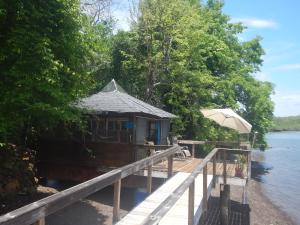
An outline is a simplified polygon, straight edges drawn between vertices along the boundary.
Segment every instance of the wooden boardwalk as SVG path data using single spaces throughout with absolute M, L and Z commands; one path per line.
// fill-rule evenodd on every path
M 167 198 L 170 193 L 174 193 L 175 189 L 191 174 L 187 173 L 179 172 L 170 179 L 141 203 L 131 211 L 122 219 L 116 225 L 127 225 L 129 224 L 134 225 L 143 224 L 143 222 L 155 209 L 159 205 Z M 159 222 L 160 225 L 179 225 L 188 224 L 188 204 L 189 192 L 187 189 L 184 193 L 163 218 Z M 203 177 L 201 173 L 195 180 L 194 207 L 194 224 L 197 224 L 201 216 L 202 211 L 203 189 Z M 210 194 L 212 184 L 213 176 L 208 174 L 207 181 L 208 197 Z

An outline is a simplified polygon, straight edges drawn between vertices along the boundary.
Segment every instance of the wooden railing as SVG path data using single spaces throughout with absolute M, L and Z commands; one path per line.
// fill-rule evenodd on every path
M 116 169 L 90 180 L 40 200 L 15 210 L 0 217 L 0 225 L 10 225 L 14 224 L 27 225 L 34 223 L 40 225 L 45 224 L 45 217 L 56 212 L 57 211 L 66 207 L 77 201 L 86 197 L 110 185 L 114 184 L 113 216 L 114 221 L 119 221 L 121 180 L 122 179 L 147 167 L 151 169 L 153 164 L 160 162 L 164 158 L 168 158 L 168 175 L 172 176 L 173 155 L 179 150 L 179 146 L 174 146 L 156 155 L 154 155 L 123 167 Z M 151 186 L 151 173 L 148 173 L 148 186 Z
M 173 146 L 171 145 L 146 145 L 148 144 L 141 145 L 138 144 L 134 146 L 135 148 L 135 161 L 137 161 L 147 157 L 151 155 L 152 150 L 156 151 L 154 152 L 165 150 Z
M 206 144 L 215 145 L 216 148 L 220 148 L 220 147 L 224 148 L 226 148 L 224 147 L 233 149 L 240 148 L 242 145 L 246 147 L 246 146 L 250 146 L 250 143 L 246 142 L 227 141 L 207 141 L 189 140 L 178 140 L 178 144 L 182 144 L 191 145 L 192 155 L 194 158 L 195 156 L 195 146 L 198 145 L 204 145 Z
M 190 175 L 183 181 L 181 185 L 177 187 L 173 193 L 170 193 L 168 197 L 144 220 L 142 224 L 149 225 L 159 224 L 159 222 L 162 218 L 172 207 L 179 199 L 184 193 L 189 188 L 188 207 L 187 211 L 188 217 L 188 225 L 194 225 L 194 210 L 195 184 L 195 180 L 200 173 L 204 174 L 203 175 L 203 188 L 202 209 L 202 213 L 205 218 L 207 211 L 208 190 L 207 183 L 207 171 L 208 163 L 212 161 L 213 163 L 213 188 L 216 184 L 216 163 L 218 154 L 223 154 L 223 181 L 225 185 L 227 182 L 226 166 L 227 166 L 226 160 L 226 156 L 227 152 L 238 154 L 246 154 L 248 162 L 247 177 L 247 181 L 251 175 L 250 169 L 251 163 L 251 151 L 247 150 L 236 149 L 216 148 L 209 153 Z
M 110 185 L 114 184 L 113 216 L 114 223 L 120 219 L 120 203 L 121 181 L 124 178 L 137 172 L 142 169 L 147 168 L 148 170 L 147 187 L 148 192 L 151 192 L 152 186 L 152 165 L 153 165 L 159 162 L 164 158 L 168 158 L 168 177 L 171 177 L 173 172 L 173 155 L 181 148 L 176 145 L 159 153 L 136 162 L 112 171 L 80 184 L 30 204 L 6 214 L 0 217 L 0 225 L 7 225 L 18 224 L 26 225 L 33 224 L 40 225 L 45 224 L 45 217 L 78 201 Z M 216 186 L 216 163 L 218 154 L 223 154 L 223 182 L 227 183 L 226 164 L 226 153 L 229 152 L 237 154 L 246 154 L 248 161 L 248 179 L 250 176 L 249 162 L 251 162 L 250 151 L 236 149 L 220 149 L 216 148 L 211 151 L 184 182 L 172 193 L 145 219 L 144 224 L 157 224 L 160 220 L 183 194 L 189 188 L 189 203 L 188 205 L 189 225 L 193 224 L 194 218 L 194 202 L 195 180 L 198 175 L 203 171 L 203 199 L 202 210 L 204 214 L 206 214 L 207 208 L 208 189 L 207 188 L 207 163 L 213 161 L 213 186 Z

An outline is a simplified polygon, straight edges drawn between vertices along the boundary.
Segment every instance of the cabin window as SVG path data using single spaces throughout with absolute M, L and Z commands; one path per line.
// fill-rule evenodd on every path
M 115 142 L 126 143 L 130 143 L 132 140 L 132 135 L 130 135 L 130 126 L 128 125 L 132 124 L 127 120 L 129 119 L 121 118 L 118 118 L 114 119 L 108 119 L 107 133 L 108 139 Z
M 92 117 L 90 121 L 90 128 L 91 136 L 93 141 L 117 142 L 124 143 L 128 143 L 132 142 L 132 133 L 133 123 L 127 120 L 129 119 L 125 118 L 112 118 L 106 119 L 104 118 Z

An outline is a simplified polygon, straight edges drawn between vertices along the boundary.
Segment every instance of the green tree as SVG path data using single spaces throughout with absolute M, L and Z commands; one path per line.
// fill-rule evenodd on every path
M 69 104 L 86 92 L 90 78 L 87 72 L 87 62 L 89 55 L 88 45 L 85 41 L 86 34 L 82 30 L 83 16 L 80 10 L 80 2 L 72 0 L 31 1 L 15 0 L 0 0 L 0 126 L 0 140 L 24 144 L 29 134 L 54 127 L 61 121 L 72 121 L 78 118 L 77 114 Z
M 261 56 L 265 53 L 261 47 L 259 37 L 244 43 L 238 39 L 238 35 L 245 29 L 241 24 L 232 24 L 229 17 L 222 12 L 223 5 L 220 1 L 210 0 L 205 4 L 194 1 L 180 0 L 169 1 L 153 0 L 142 0 L 139 5 L 140 13 L 130 32 L 117 34 L 113 47 L 113 68 L 120 82 L 126 86 L 135 86 L 132 92 L 144 100 L 177 114 L 180 118 L 174 121 L 173 132 L 182 134 L 187 138 L 210 138 L 217 139 L 237 136 L 234 132 L 228 132 L 203 118 L 198 109 L 209 107 L 217 107 L 221 108 L 230 107 L 242 113 L 253 125 L 254 130 L 260 132 L 262 138 L 267 131 L 271 123 L 273 107 L 270 97 L 272 86 L 255 80 L 252 74 L 258 71 L 262 61 Z M 258 106 L 263 102 L 267 102 L 264 107 Z

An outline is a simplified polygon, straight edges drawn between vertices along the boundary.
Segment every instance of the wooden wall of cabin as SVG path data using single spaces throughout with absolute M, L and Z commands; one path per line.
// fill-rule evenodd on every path
M 37 164 L 38 174 L 41 177 L 45 177 L 51 179 L 62 180 L 83 181 L 104 173 L 111 169 L 129 164 L 135 161 L 135 149 L 132 144 L 118 143 L 90 142 L 85 144 L 70 140 L 47 140 L 45 139 L 40 141 Z

